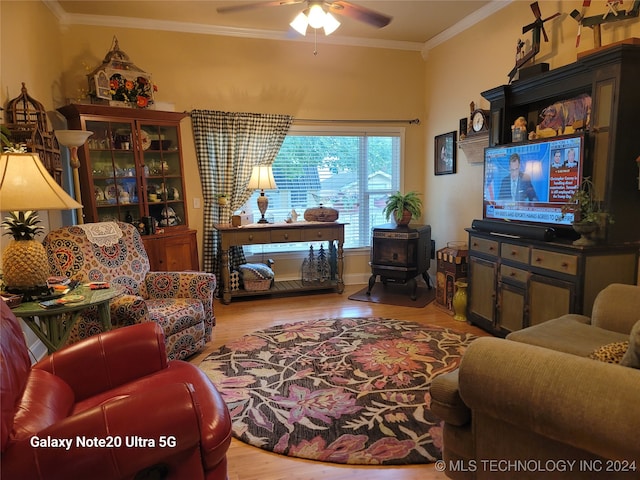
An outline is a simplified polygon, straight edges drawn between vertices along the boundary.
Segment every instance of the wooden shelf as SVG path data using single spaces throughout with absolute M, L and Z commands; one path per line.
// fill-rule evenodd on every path
M 462 149 L 469 163 L 482 163 L 484 160 L 484 148 L 489 146 L 489 131 L 478 133 L 479 134 L 468 135 L 463 139 L 458 140 L 458 147 Z
M 287 293 L 325 290 L 335 290 L 337 287 L 337 281 L 329 281 L 324 283 L 304 284 L 299 280 L 292 280 L 290 281 L 275 281 L 270 289 L 257 291 L 237 290 L 231 292 L 231 297 L 240 297 L 265 295 L 282 294 Z

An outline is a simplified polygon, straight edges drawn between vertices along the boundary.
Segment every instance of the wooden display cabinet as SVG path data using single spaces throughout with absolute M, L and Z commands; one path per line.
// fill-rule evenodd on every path
M 113 221 L 132 222 L 137 225 L 142 217 L 153 217 L 165 234 L 156 234 L 143 238 L 151 263 L 152 270 L 199 270 L 199 265 L 194 231 L 188 230 L 188 223 L 180 125 L 185 113 L 81 104 L 71 104 L 57 109 L 66 117 L 69 129 L 92 130 L 93 134 L 78 151 L 81 166 L 79 170 L 84 220 L 88 222 Z

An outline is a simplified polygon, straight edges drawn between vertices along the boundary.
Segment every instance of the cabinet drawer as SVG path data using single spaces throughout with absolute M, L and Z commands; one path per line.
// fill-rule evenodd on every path
M 498 242 L 496 241 L 475 237 L 471 237 L 471 250 L 491 255 L 498 256 Z
M 303 230 L 303 241 L 314 241 L 331 240 L 335 238 L 335 234 L 334 229 L 328 228 L 327 229 L 323 228 L 319 228 L 315 229 Z
M 248 230 L 246 231 L 241 231 L 235 232 L 233 245 L 256 244 L 270 243 L 270 235 L 269 231 L 261 231 L 257 230 L 253 231 Z
M 500 249 L 502 258 L 526 264 L 530 263 L 529 262 L 529 247 L 523 246 L 507 243 L 502 243 Z
M 500 274 L 503 279 L 508 279 L 522 283 L 526 283 L 528 278 L 529 273 L 528 271 L 516 268 L 506 265 L 500 265 Z
M 534 266 L 540 267 L 559 272 L 572 275 L 576 275 L 577 273 L 578 257 L 571 255 L 553 252 L 537 249 L 532 249 L 531 256 L 531 264 Z
M 302 240 L 301 230 L 297 229 L 289 229 L 285 230 L 271 230 L 271 243 L 297 242 Z

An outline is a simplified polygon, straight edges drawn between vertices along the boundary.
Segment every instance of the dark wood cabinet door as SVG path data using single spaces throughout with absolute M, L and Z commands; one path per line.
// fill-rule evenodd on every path
M 196 230 L 183 231 L 173 232 L 169 234 L 163 234 L 144 236 L 143 240 L 150 262 L 152 271 L 184 271 L 188 270 L 199 271 L 199 262 L 197 248 Z

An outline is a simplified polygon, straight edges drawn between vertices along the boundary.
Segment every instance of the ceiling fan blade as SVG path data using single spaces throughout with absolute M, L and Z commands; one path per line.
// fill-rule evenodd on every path
M 537 1 L 533 3 L 530 6 L 537 20 L 541 18 L 541 12 Z
M 391 23 L 392 17 L 364 7 L 352 4 L 342 0 L 329 3 L 330 12 L 358 20 L 378 28 L 381 28 Z
M 255 9 L 257 8 L 277 6 L 292 4 L 297 4 L 305 2 L 305 0 L 276 0 L 274 1 L 266 1 L 251 3 L 240 3 L 224 7 L 217 8 L 216 12 L 223 14 Z

